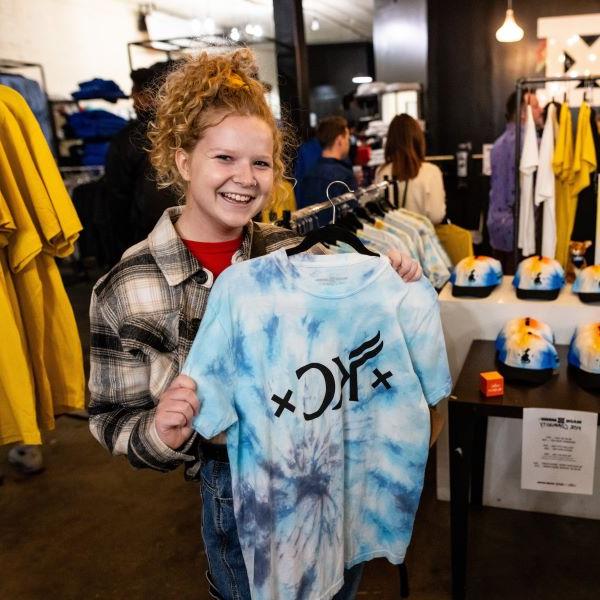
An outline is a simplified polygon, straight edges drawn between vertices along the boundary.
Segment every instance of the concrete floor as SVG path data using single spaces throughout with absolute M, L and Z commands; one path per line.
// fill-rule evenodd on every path
M 196 484 L 186 483 L 179 472 L 167 474 L 132 470 L 123 458 L 113 458 L 92 439 L 85 421 L 61 416 L 55 430 L 45 435 L 44 452 L 46 471 L 33 477 L 20 476 L 6 463 L 7 448 L 0 448 L 0 471 L 4 472 L 4 482 L 0 489 L 0 600 L 158 599 L 209 600 L 203 573 L 206 567 L 199 531 L 199 494 Z M 498 509 L 485 508 L 471 511 L 469 570 L 469 599 L 590 600 L 600 597 L 599 522 Z M 435 499 L 434 465 L 430 463 L 407 562 L 413 600 L 446 600 L 450 598 L 449 505 Z M 399 598 L 397 569 L 382 559 L 368 563 L 358 596 L 359 600 L 389 600 Z M 80 283 L 68 287 L 87 351 L 87 306 L 90 284 Z

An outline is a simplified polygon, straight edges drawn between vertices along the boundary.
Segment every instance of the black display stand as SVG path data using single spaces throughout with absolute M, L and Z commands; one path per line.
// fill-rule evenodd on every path
M 471 346 L 460 375 L 448 403 L 451 506 L 451 544 L 452 600 L 463 600 L 466 596 L 466 589 L 469 501 L 475 506 L 482 506 L 487 426 L 488 416 L 522 418 L 524 408 L 542 408 L 583 411 L 600 414 L 600 393 L 591 393 L 578 386 L 569 375 L 567 368 L 568 345 L 556 345 L 561 365 L 559 373 L 546 383 L 536 387 L 506 383 L 504 396 L 496 398 L 484 398 L 479 391 L 479 372 L 496 370 L 494 342 L 475 340 Z

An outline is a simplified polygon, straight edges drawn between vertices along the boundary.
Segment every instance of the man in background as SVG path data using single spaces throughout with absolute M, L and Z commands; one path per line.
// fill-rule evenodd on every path
M 348 158 L 350 147 L 350 134 L 347 121 L 343 117 L 334 116 L 325 118 L 319 122 L 316 136 L 322 148 L 322 155 L 316 164 L 302 180 L 303 192 L 303 197 L 298 204 L 299 208 L 326 200 L 328 196 L 332 198 L 347 192 L 349 187 L 352 191 L 357 189 L 357 182 L 354 176 L 352 166 Z M 327 195 L 327 188 L 331 182 L 344 182 L 332 184 Z
M 118 260 L 125 249 L 147 237 L 165 209 L 177 204 L 178 199 L 170 189 L 161 189 L 157 187 L 147 150 L 149 143 L 146 135 L 149 121 L 153 118 L 157 92 L 173 65 L 173 61 L 156 63 L 148 68 L 143 68 L 132 71 L 130 75 L 133 82 L 132 97 L 137 118 L 131 121 L 118 133 L 112 138 L 108 152 L 103 182 L 104 188 L 105 208 L 107 212 L 107 225 L 111 230 L 115 245 L 110 261 Z

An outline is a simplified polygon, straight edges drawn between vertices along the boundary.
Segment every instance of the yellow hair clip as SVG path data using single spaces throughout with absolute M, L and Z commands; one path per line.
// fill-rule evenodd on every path
M 229 86 L 235 88 L 240 88 L 245 86 L 246 84 L 240 76 L 234 73 L 229 76 L 228 81 Z

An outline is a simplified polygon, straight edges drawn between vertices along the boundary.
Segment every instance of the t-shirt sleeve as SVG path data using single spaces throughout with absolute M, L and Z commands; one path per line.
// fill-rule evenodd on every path
M 227 303 L 216 284 L 211 293 L 206 311 L 182 371 L 196 382 L 197 394 L 200 404 L 199 412 L 193 421 L 193 428 L 205 438 L 211 438 L 224 431 L 237 421 L 233 394 L 234 368 L 231 349 L 231 337 L 226 333 L 231 329 L 228 325 Z
M 451 393 L 452 385 L 436 292 L 428 282 L 421 277 L 421 281 L 409 285 L 416 287 L 412 304 L 414 310 L 401 309 L 406 315 L 403 324 L 405 338 L 414 369 L 420 381 L 427 403 L 432 407 Z

